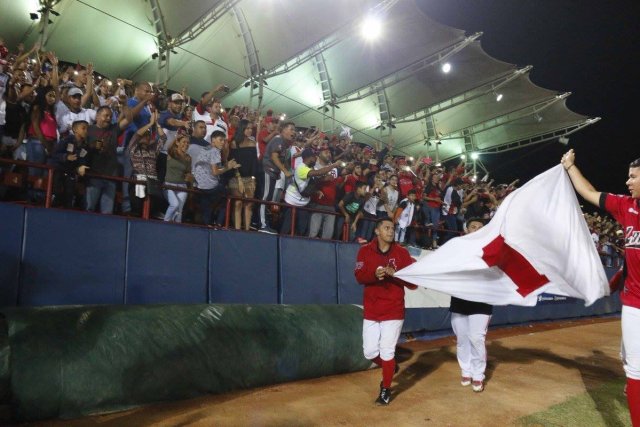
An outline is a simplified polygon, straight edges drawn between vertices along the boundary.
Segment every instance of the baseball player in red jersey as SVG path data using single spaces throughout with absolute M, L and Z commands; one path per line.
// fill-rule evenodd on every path
M 575 164 L 575 152 L 570 150 L 562 157 L 561 162 L 568 174 L 576 190 L 585 200 L 607 211 L 625 228 L 625 269 L 624 287 L 621 293 L 622 309 L 621 323 L 622 327 L 622 354 L 623 364 L 627 380 L 626 386 L 627 398 L 633 426 L 640 427 L 640 203 L 640 158 L 630 163 L 627 184 L 631 196 L 609 194 L 597 191 L 581 173 Z
M 404 282 L 393 277 L 395 272 L 415 262 L 406 249 L 394 242 L 395 229 L 393 221 L 387 219 L 383 219 L 377 222 L 375 231 L 376 237 L 369 243 L 361 247 L 358 253 L 355 274 L 356 280 L 364 286 L 363 350 L 365 357 L 382 367 L 382 380 L 379 396 L 375 403 L 386 405 L 390 402 L 391 392 L 391 382 L 396 369 L 395 354 L 395 349 L 402 327 L 404 319 L 404 286 L 414 289 L 418 286 Z

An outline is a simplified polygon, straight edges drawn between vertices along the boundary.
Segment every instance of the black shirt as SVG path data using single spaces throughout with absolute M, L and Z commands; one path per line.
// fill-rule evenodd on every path
M 491 315 L 493 306 L 488 304 L 484 303 L 469 301 L 463 299 L 457 298 L 452 296 L 449 311 L 455 313 L 466 315 L 478 314 L 482 314 Z
M 117 124 L 111 124 L 106 128 L 100 128 L 96 125 L 90 125 L 88 129 L 87 141 L 89 148 L 88 166 L 90 167 L 90 172 L 92 173 L 110 176 L 118 176 L 119 164 L 117 160 L 117 154 L 118 136 L 123 132 Z

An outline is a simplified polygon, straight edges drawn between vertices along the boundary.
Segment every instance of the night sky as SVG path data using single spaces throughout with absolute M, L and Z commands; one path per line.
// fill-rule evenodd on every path
M 637 106 L 640 82 L 640 1 L 625 0 L 615 1 L 573 0 L 416 0 L 418 5 L 433 19 L 444 24 L 465 30 L 468 34 L 483 30 L 481 42 L 484 51 L 497 59 L 522 66 L 534 65 L 530 75 L 531 81 L 541 87 L 561 92 L 573 92 L 566 103 L 571 110 L 589 117 L 602 116 L 601 121 L 571 135 L 568 148 L 555 141 L 543 143 L 501 154 L 483 157 L 483 162 L 498 182 L 507 182 L 518 177 L 525 181 L 556 165 L 565 151 L 572 147 L 576 152 L 577 165 L 598 190 L 627 194 L 625 183 L 629 162 L 640 157 L 640 146 L 634 125 L 640 124 L 640 110 Z

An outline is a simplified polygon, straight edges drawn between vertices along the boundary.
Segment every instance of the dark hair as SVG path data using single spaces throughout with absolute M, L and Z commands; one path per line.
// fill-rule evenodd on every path
M 294 126 L 295 129 L 295 123 L 292 121 L 284 121 L 279 123 L 279 130 L 281 131 L 290 126 Z
M 171 145 L 168 150 L 168 155 L 175 159 L 181 158 L 184 160 L 188 160 L 190 163 L 192 160 L 189 154 L 185 152 L 183 155 L 179 155 L 177 149 L 177 142 L 182 139 L 187 139 L 188 142 L 189 140 L 189 136 L 185 134 L 181 134 L 176 137 L 174 141 Z
M 472 222 L 476 222 L 480 223 L 484 226 L 487 223 L 485 219 L 477 217 L 473 217 L 468 219 L 467 219 L 465 223 L 466 227 L 470 227 L 469 226 Z
M 250 124 L 250 121 L 245 119 L 241 119 L 238 125 L 237 131 L 236 129 L 233 140 L 236 144 L 236 147 L 242 142 L 244 141 L 245 137 L 244 133 L 247 128 Z
M 151 85 L 146 81 L 138 81 L 140 82 L 136 82 L 134 88 L 137 89 L 141 88 L 143 86 L 149 86 L 151 89 Z
M 407 196 L 413 194 L 415 195 L 416 194 L 416 190 L 415 189 L 411 189 L 407 192 Z
M 206 122 L 203 120 L 198 120 L 194 122 L 194 127 L 200 123 L 204 124 L 206 127 Z
M 55 117 L 55 103 L 52 105 L 48 105 L 46 98 L 46 96 L 49 92 L 56 91 L 54 87 L 49 85 L 40 90 L 38 90 L 33 105 L 38 107 L 39 111 L 38 110 L 40 121 L 44 118 L 45 111 L 49 111 Z
M 226 138 L 226 133 L 220 130 L 214 130 L 210 137 L 211 141 L 212 140 L 219 137 Z
M 367 183 L 363 181 L 357 181 L 355 184 L 355 188 L 356 190 L 367 185 Z
M 108 110 L 112 113 L 111 107 L 110 107 L 107 105 L 102 105 L 104 106 L 100 106 L 96 111 L 96 115 L 100 113 L 103 110 Z
M 639 158 L 630 163 L 629 168 L 635 168 L 640 167 L 640 158 Z
M 393 225 L 393 221 L 391 218 L 385 217 L 383 218 L 381 218 L 376 221 L 376 228 L 379 228 L 382 224 L 383 222 L 387 221 L 392 223 Z

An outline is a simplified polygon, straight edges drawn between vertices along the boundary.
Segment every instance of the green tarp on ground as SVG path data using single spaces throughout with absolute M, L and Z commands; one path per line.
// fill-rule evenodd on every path
M 0 374 L 0 386 L 10 384 L 10 389 L 1 391 L 0 396 L 10 396 L 14 419 L 21 420 L 79 417 L 90 414 L 120 410 L 146 403 L 182 399 L 210 393 L 219 393 L 300 379 L 367 369 L 371 363 L 362 357 L 362 312 L 359 307 L 344 305 L 160 305 L 156 306 L 89 306 L 3 309 L 8 333 L 9 363 Z

